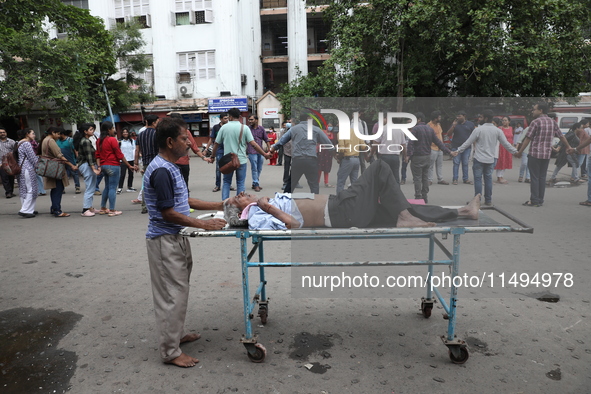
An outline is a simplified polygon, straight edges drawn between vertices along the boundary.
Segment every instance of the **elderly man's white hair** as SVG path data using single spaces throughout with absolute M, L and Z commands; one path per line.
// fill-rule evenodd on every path
M 229 203 L 229 199 L 223 202 L 224 218 L 230 227 L 248 227 L 248 221 L 240 219 L 241 212 L 238 207 L 234 205 Z

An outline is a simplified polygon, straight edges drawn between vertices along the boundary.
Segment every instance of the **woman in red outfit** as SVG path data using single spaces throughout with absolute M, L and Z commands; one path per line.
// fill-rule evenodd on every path
M 273 127 L 270 127 L 270 129 L 268 132 L 267 136 L 269 141 L 269 145 L 274 145 L 277 141 L 277 135 Z M 269 165 L 277 165 L 278 152 L 274 152 L 273 155 L 270 160 Z
M 115 129 L 112 122 L 106 121 L 101 124 L 101 131 L 99 140 L 97 142 L 96 157 L 100 164 L 100 169 L 104 175 L 105 185 L 102 195 L 101 209 L 98 213 L 102 215 L 106 214 L 109 216 L 119 216 L 123 212 L 115 210 L 116 197 L 116 193 L 120 175 L 120 161 L 124 163 L 130 170 L 137 170 L 137 167 L 132 167 L 125 158 L 119 147 L 118 141 L 115 137 Z M 107 200 L 109 201 L 109 209 L 106 208 Z
M 497 183 L 505 184 L 509 183 L 504 178 L 504 172 L 508 169 L 512 169 L 512 162 L 513 158 L 512 154 L 507 151 L 503 146 L 499 146 L 499 155 L 497 163 L 495 167 L 497 171 Z M 503 132 L 507 140 L 511 144 L 513 144 L 513 136 L 514 131 L 510 124 L 510 119 L 507 115 L 502 118 L 502 124 L 500 128 Z

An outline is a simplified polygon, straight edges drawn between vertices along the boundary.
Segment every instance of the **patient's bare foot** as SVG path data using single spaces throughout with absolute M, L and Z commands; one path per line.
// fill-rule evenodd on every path
M 201 338 L 200 334 L 194 333 L 188 333 L 190 334 L 186 334 L 180 341 L 181 344 L 187 342 L 191 342 L 197 340 Z
M 471 219 L 478 219 L 478 215 L 480 207 L 480 204 L 481 194 L 477 194 L 470 202 L 469 204 L 464 207 L 458 209 L 458 216 L 467 217 Z
M 167 362 L 165 363 L 170 364 L 172 364 L 177 366 L 186 368 L 195 366 L 199 361 L 199 360 L 188 355 L 184 353 L 183 352 L 180 356 L 174 359 Z
M 407 210 L 404 210 L 399 214 L 397 222 L 396 227 L 434 227 L 436 224 L 432 222 L 426 222 L 414 216 Z

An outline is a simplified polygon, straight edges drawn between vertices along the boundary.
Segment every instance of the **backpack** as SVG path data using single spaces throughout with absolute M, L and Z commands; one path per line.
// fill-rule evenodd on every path
M 2 162 L 0 166 L 3 171 L 10 176 L 15 176 L 20 174 L 21 168 L 18 163 L 18 148 L 20 145 L 20 143 L 15 145 L 12 153 L 8 153 L 3 157 Z

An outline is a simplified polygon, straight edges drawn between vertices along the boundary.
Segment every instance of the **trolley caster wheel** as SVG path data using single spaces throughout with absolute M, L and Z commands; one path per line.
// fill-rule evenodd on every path
M 433 306 L 424 306 L 422 309 L 422 313 L 425 318 L 429 318 L 431 316 L 432 312 Z
M 251 361 L 255 363 L 262 363 L 264 360 L 266 356 L 267 352 L 265 347 L 260 343 L 255 343 L 257 344 L 249 344 L 249 346 L 245 345 L 247 348 L 247 355 L 250 360 Z M 254 349 L 252 354 L 251 351 L 252 349 Z
M 460 353 L 459 357 L 454 356 L 454 355 L 451 350 L 448 350 L 450 359 L 454 364 L 463 364 L 467 361 L 469 357 L 469 353 L 467 348 L 465 347 L 460 347 Z

